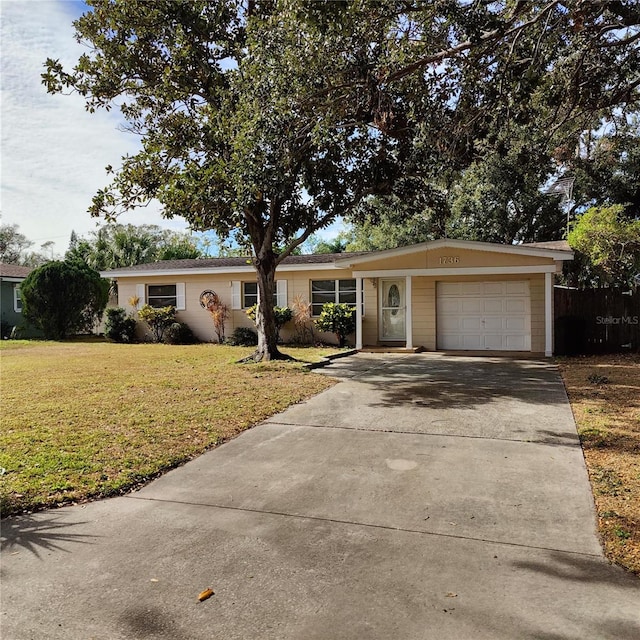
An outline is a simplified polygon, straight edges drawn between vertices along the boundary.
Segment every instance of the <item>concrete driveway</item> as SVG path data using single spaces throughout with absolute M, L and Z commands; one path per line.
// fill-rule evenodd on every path
M 425 354 L 405 355 L 362 354 L 333 362 L 324 372 L 342 381 L 326 392 L 275 417 L 129 496 L 3 521 L 2 608 L 0 635 L 4 640 L 43 639 L 305 639 L 429 639 L 433 640 L 640 638 L 640 580 L 605 562 L 596 536 L 594 507 L 571 412 L 556 369 L 549 362 Z M 209 586 L 216 594 L 200 603 L 196 596 Z

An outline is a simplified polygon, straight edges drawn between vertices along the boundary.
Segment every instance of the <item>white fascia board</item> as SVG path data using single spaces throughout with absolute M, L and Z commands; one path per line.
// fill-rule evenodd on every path
M 162 277 L 182 277 L 190 275 L 209 275 L 222 274 L 245 273 L 255 272 L 253 266 L 241 267 L 202 268 L 194 269 L 189 268 L 181 269 L 151 270 L 127 271 L 104 271 L 100 272 L 101 276 L 107 278 L 134 278 L 159 276 Z
M 1 278 L 0 276 L 0 281 L 5 282 L 20 283 L 24 281 L 26 277 L 8 277 L 2 276 Z
M 150 270 L 128 271 L 120 271 L 116 270 L 100 272 L 101 277 L 108 278 L 145 278 L 154 276 L 167 277 L 183 277 L 191 275 L 224 275 L 248 273 L 255 273 L 255 268 L 251 265 L 246 266 L 226 267 L 192 268 L 165 270 Z M 339 269 L 343 271 L 344 267 L 339 267 L 332 263 L 309 263 L 307 264 L 287 264 L 279 265 L 276 269 L 276 273 L 299 271 L 309 271 L 328 270 Z
M 398 257 L 445 247 L 448 248 L 474 250 L 488 252 L 503 253 L 530 256 L 551 258 L 555 260 L 573 260 L 574 253 L 570 251 L 553 250 L 536 247 L 528 247 L 521 245 L 507 245 L 475 241 L 448 239 L 440 239 L 434 241 L 388 250 L 373 252 L 369 255 L 349 259 L 337 260 L 336 265 L 342 267 L 346 267 L 387 258 Z
M 353 271 L 353 277 L 374 278 L 412 276 L 432 276 L 436 277 L 447 276 L 490 275 L 532 274 L 555 273 L 556 269 L 555 263 L 551 265 L 514 266 L 492 267 L 445 268 L 431 269 L 397 269 L 391 270 Z

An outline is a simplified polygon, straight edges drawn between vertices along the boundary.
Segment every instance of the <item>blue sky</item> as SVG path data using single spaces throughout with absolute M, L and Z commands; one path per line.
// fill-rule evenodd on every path
M 86 236 L 104 222 L 89 217 L 87 211 L 93 195 L 109 183 L 105 170 L 106 165 L 119 166 L 121 157 L 139 150 L 138 138 L 117 128 L 122 124 L 118 110 L 87 113 L 82 98 L 76 95 L 48 95 L 41 82 L 46 57 L 59 59 L 67 69 L 73 67 L 84 48 L 75 41 L 72 21 L 84 12 L 85 3 L 73 0 L 0 0 L 1 43 L 0 102 L 2 130 L 1 149 L 1 223 L 19 225 L 19 231 L 34 243 L 33 250 L 48 242 L 54 242 L 53 255 L 62 256 L 67 249 L 71 232 Z M 179 218 L 165 221 L 160 214 L 160 208 L 153 204 L 120 217 L 121 223 L 154 224 L 179 231 L 187 230 L 186 222 Z M 317 235 L 327 238 L 335 236 L 344 227 L 339 221 Z

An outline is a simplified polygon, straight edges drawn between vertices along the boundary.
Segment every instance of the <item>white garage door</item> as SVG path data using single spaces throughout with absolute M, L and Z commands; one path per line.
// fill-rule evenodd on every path
M 503 281 L 501 282 L 437 282 L 437 348 L 445 350 L 494 350 L 531 351 L 530 307 L 529 286 L 528 281 Z

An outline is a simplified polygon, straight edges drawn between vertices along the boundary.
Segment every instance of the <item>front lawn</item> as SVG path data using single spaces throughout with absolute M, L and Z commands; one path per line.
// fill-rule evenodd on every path
M 557 359 L 575 417 L 593 490 L 598 517 L 599 528 L 606 556 L 612 561 L 640 575 L 640 354 L 626 354 L 622 355 L 594 356 Z
M 186 461 L 289 406 L 332 386 L 329 378 L 304 371 L 301 363 L 285 362 L 239 365 L 235 361 L 251 353 L 252 349 L 207 344 L 184 346 L 147 344 L 125 345 L 94 341 L 84 342 L 7 341 L 0 343 L 2 371 L 0 453 L 0 501 L 3 515 L 123 493 Z M 316 361 L 336 349 L 286 349 L 282 350 L 302 361 Z

